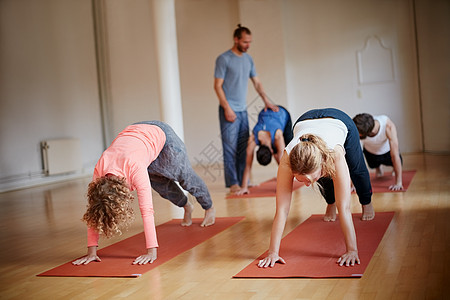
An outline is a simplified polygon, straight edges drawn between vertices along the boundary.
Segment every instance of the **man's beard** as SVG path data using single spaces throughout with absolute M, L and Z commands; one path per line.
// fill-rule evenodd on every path
M 244 53 L 245 51 L 246 53 L 248 48 L 244 48 L 239 45 L 237 45 L 237 48 L 239 51 Z

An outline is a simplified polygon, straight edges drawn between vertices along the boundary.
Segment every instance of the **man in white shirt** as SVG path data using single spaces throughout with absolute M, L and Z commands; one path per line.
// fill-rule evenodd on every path
M 395 184 L 390 186 L 389 189 L 394 191 L 403 190 L 402 179 L 402 158 L 399 151 L 399 146 L 396 127 L 394 123 L 385 115 L 375 116 L 366 113 L 362 113 L 355 116 L 353 119 L 358 129 L 363 145 L 363 151 L 368 164 L 370 168 L 375 168 L 377 176 L 383 176 L 383 171 L 380 165 L 392 166 L 395 174 Z

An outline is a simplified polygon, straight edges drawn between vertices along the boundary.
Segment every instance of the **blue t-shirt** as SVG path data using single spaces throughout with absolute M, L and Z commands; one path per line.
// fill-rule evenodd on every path
M 245 53 L 240 56 L 235 55 L 230 49 L 222 54 L 216 59 L 215 72 L 214 74 L 215 78 L 219 78 L 224 79 L 223 87 L 228 103 L 233 110 L 237 112 L 244 111 L 247 109 L 246 100 L 248 84 L 248 79 L 256 76 L 256 73 L 253 60 L 249 54 Z
M 260 145 L 258 138 L 258 132 L 262 130 L 270 133 L 271 137 L 271 141 L 272 145 L 274 144 L 275 132 L 279 129 L 284 130 L 289 119 L 289 114 L 284 108 L 280 107 L 279 111 L 275 112 L 270 109 L 264 110 L 264 109 L 259 113 L 257 122 L 253 129 L 253 133 L 255 138 L 256 145 Z

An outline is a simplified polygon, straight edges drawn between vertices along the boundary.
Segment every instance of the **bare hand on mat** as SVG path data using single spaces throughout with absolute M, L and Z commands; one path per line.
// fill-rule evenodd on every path
M 141 265 L 149 263 L 153 263 L 157 258 L 157 248 L 149 248 L 148 251 L 148 253 L 137 257 L 133 263 L 134 265 L 137 264 Z
M 276 254 L 275 253 L 271 253 L 265 258 L 259 261 L 258 266 L 258 267 L 262 267 L 265 268 L 271 266 L 269 267 L 273 267 L 275 264 L 275 263 L 279 261 L 279 262 L 284 264 L 286 263 L 285 260 Z
M 341 266 L 353 266 L 356 264 L 354 263 L 360 264 L 360 260 L 357 251 L 348 251 L 348 252 L 344 254 L 338 259 L 337 263 Z
M 86 256 L 76 260 L 71 264 L 75 265 L 86 265 L 92 261 L 99 261 L 100 263 L 101 259 L 97 256 L 97 247 L 95 246 L 91 246 L 93 247 L 88 247 L 88 253 Z
M 403 185 L 401 184 L 397 184 L 389 186 L 389 190 L 394 191 L 398 191 L 403 190 Z

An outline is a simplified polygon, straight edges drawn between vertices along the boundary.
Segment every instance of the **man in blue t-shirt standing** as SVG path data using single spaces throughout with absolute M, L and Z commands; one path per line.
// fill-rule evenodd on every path
M 278 112 L 278 107 L 270 102 L 267 97 L 260 81 L 257 76 L 252 57 L 246 53 L 252 40 L 251 32 L 248 28 L 243 27 L 239 24 L 233 35 L 234 43 L 233 47 L 222 54 L 216 59 L 214 87 L 216 93 L 219 100 L 219 114 L 223 151 L 224 166 L 225 186 L 230 188 L 230 192 L 234 193 L 238 191 L 242 182 L 246 161 L 246 153 L 247 143 L 249 136 L 249 127 L 246 98 L 247 94 L 248 79 L 251 79 L 255 89 L 265 103 L 265 109 L 271 109 Z

